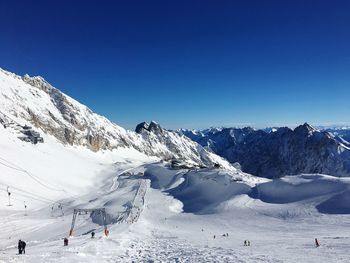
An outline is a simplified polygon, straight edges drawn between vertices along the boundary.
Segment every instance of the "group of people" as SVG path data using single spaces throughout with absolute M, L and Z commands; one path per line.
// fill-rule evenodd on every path
M 25 242 L 21 240 L 19 240 L 18 243 L 18 254 L 25 254 L 25 252 L 26 242 Z M 68 238 L 64 238 L 64 246 L 68 246 Z M 93 232 L 95 231 L 91 232 L 91 238 L 94 238 L 95 236 L 95 232 Z
M 230 235 L 227 233 L 222 234 L 223 237 L 227 237 Z M 214 240 L 216 237 L 216 235 L 214 235 L 213 238 Z M 204 231 L 202 228 L 202 233 Z
M 251 244 L 249 240 L 244 240 L 244 246 L 250 246 Z
M 25 250 L 26 244 L 24 241 L 20 240 L 18 242 L 18 248 L 19 254 L 25 254 Z M 251 244 L 249 240 L 244 240 L 244 246 L 251 246 Z M 317 238 L 315 238 L 315 246 L 318 247 L 320 246 L 320 244 Z M 66 238 L 64 238 L 64 246 L 68 246 L 68 239 Z M 91 238 L 94 238 L 95 236 L 95 231 L 91 232 Z M 226 233 L 221 235 L 224 237 L 228 237 L 229 236 L 228 233 Z M 213 238 L 215 239 L 216 237 L 214 234 Z M 204 231 L 202 228 L 202 232 Z

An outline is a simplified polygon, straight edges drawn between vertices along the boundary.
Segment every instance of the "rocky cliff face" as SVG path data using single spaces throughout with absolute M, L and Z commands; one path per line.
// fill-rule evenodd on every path
M 291 175 L 305 173 L 320 173 L 338 176 L 350 176 L 350 148 L 345 144 L 340 141 L 333 135 L 326 131 L 319 131 L 306 123 L 299 126 L 293 130 L 285 127 L 269 132 L 249 128 L 237 129 L 223 129 L 220 131 L 201 133 L 197 132 L 197 136 L 193 136 L 193 132 L 187 132 L 192 139 L 233 163 L 237 162 L 240 164 L 243 171 L 262 177 L 273 178 L 280 177 L 284 175 Z
M 187 160 L 187 164 L 191 165 L 195 164 L 199 164 L 201 166 L 205 166 L 208 164 L 213 165 L 222 163 L 222 160 L 218 159 L 214 154 L 210 153 L 204 149 L 201 145 L 197 144 L 193 144 L 193 141 L 186 137 L 175 132 L 169 131 L 163 128 L 157 123 L 153 121 L 149 124 L 145 122 L 139 124 L 135 129 L 136 133 L 140 134 L 145 141 L 149 143 L 149 148 L 154 149 L 159 149 L 163 157 L 168 160 L 175 159 L 180 159 Z
M 147 127 L 147 131 L 140 131 L 136 133 L 132 131 L 128 131 L 110 121 L 104 117 L 93 112 L 87 107 L 81 104 L 54 87 L 41 77 L 31 77 L 27 75 L 21 77 L 9 72 L 0 69 L 0 85 L 1 89 L 0 100 L 1 113 L 14 118 L 23 122 L 28 122 L 32 125 L 53 136 L 64 144 L 85 146 L 93 151 L 106 150 L 110 150 L 120 147 L 133 148 L 141 152 L 151 156 L 156 156 L 166 160 L 176 159 L 190 163 L 194 166 L 212 166 L 218 161 L 224 163 L 229 166 L 229 164 L 221 158 L 205 150 L 199 145 L 186 137 L 166 130 L 162 128 L 157 124 L 153 122 Z

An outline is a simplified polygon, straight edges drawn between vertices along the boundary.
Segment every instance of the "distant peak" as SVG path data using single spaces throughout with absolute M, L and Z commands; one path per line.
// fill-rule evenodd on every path
M 147 122 L 144 122 L 140 123 L 136 126 L 135 131 L 135 132 L 140 134 L 140 132 L 141 134 L 143 130 L 147 130 L 147 132 L 149 128 L 149 124 Z
M 306 129 L 311 130 L 316 130 L 313 126 L 309 125 L 306 121 L 302 126 L 303 127 Z
M 141 133 L 144 131 L 152 132 L 157 133 L 163 133 L 163 129 L 157 122 L 153 121 L 151 121 L 149 125 L 147 122 L 143 122 L 137 125 L 135 131 L 135 132 L 140 134 Z
M 294 129 L 295 132 L 299 132 L 300 131 L 310 133 L 317 131 L 317 130 L 306 122 L 302 125 L 300 125 Z

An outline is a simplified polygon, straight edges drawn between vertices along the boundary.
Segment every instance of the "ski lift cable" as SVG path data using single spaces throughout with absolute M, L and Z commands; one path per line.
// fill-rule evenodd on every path
M 68 202 L 57 201 L 35 194 L 29 192 L 12 186 L 11 185 L 7 185 L 0 183 L 0 185 L 2 185 L 7 186 L 16 191 L 18 191 L 19 192 L 14 192 L 18 195 L 34 200 L 44 203 L 49 204 L 57 204 L 61 206 L 61 211 L 62 209 L 62 205 L 68 203 Z M 7 192 L 9 191 L 6 189 L 1 189 L 0 187 L 0 190 Z
M 13 237 L 18 237 L 18 233 L 16 225 L 11 219 L 10 221 L 10 211 L 5 209 L 5 221 L 3 222 L 11 222 L 9 226 L 10 226 L 11 229 L 12 227 L 12 231 L 8 234 L 10 234 L 9 239 L 11 239 Z
M 61 191 L 66 192 L 66 191 L 62 189 L 58 189 L 54 188 L 51 187 L 46 184 L 43 183 L 42 180 L 37 178 L 38 177 L 21 168 L 20 169 L 9 165 L 2 162 L 0 162 L 0 164 L 1 164 L 11 169 L 12 169 L 25 173 L 38 183 L 43 186 L 51 190 L 56 191 Z M 1 156 L 0 159 L 2 159 Z
M 19 194 L 23 196 L 25 195 L 28 196 L 38 199 L 40 199 L 46 202 L 51 203 L 59 203 L 51 199 L 35 194 L 32 193 L 19 188 L 14 187 L 10 185 L 6 185 L 2 183 L 0 183 L 0 185 L 8 186 L 9 187 L 15 191 L 16 191 L 20 192 L 15 194 Z M 7 192 L 8 192 L 7 189 L 0 189 Z
M 11 186 L 9 187 L 14 190 L 11 191 L 15 191 L 15 193 L 23 196 L 27 196 L 32 197 L 38 200 L 42 200 L 49 203 L 56 203 L 56 201 L 49 199 L 48 198 L 37 195 L 24 190 L 20 189 Z M 2 189 L 0 189 L 4 191 L 6 190 Z
M 45 181 L 45 180 L 34 174 L 29 172 L 23 168 L 1 157 L 0 158 L 0 159 L 4 161 L 8 164 L 3 164 L 1 161 L 0 163 L 4 165 L 8 167 L 16 170 L 21 171 L 28 174 L 29 176 L 34 177 L 41 181 Z M 77 197 L 77 195 L 75 195 L 69 192 L 64 189 L 61 188 L 60 190 L 56 189 L 51 189 L 51 187 L 49 187 L 50 190 L 61 191 L 69 194 L 73 197 Z M 51 183 L 45 182 L 52 185 L 51 186 L 57 187 L 55 186 Z M 9 163 L 13 167 L 9 167 L 9 165 L 8 165 Z M 47 184 L 45 187 L 48 188 Z M 44 186 L 42 182 L 41 184 Z M 36 180 L 34 178 L 32 179 Z
M 38 198 L 25 194 L 21 193 L 15 193 L 18 195 L 34 200 L 45 203 L 50 204 L 52 204 L 52 202 L 48 201 Z M 21 201 L 21 202 L 26 201 L 21 199 L 11 197 L 12 200 Z M 8 191 L 4 189 L 0 189 L 2 191 L 6 192 Z
M 19 201 L 22 202 L 27 201 L 25 199 L 21 199 L 16 197 L 17 198 L 15 198 L 11 196 L 11 200 Z M 7 190 L 1 189 L 0 188 L 1 191 L 5 191 Z
M 26 174 L 30 177 L 35 181 L 44 187 L 50 190 L 63 192 L 68 193 L 67 191 L 63 189 L 59 189 L 53 188 L 42 182 L 42 179 L 38 179 L 38 176 L 36 176 L 21 168 L 20 169 L 4 163 L 0 161 L 0 164 L 9 168 L 12 169 L 22 172 Z M 4 159 L 2 158 L 0 157 L 0 159 Z
M 46 188 L 50 190 L 59 191 L 65 191 L 63 190 L 58 190 L 48 186 L 43 183 L 34 176 L 32 175 L 28 172 L 24 170 L 13 167 L 2 162 L 0 162 L 0 164 L 5 166 L 11 169 L 12 169 L 25 173 L 29 176 L 35 181 Z

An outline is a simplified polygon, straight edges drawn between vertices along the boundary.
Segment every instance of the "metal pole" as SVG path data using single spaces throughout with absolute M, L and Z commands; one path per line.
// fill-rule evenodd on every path
M 9 187 L 7 187 L 8 198 L 9 202 L 8 206 L 12 206 L 10 200 L 11 192 L 9 191 Z
M 24 202 L 25 214 L 23 215 L 27 216 L 27 206 L 25 200 Z
M 74 209 L 72 221 L 71 228 L 69 234 L 69 236 L 72 236 L 73 235 L 73 231 L 75 223 L 77 212 L 77 211 L 78 210 Z
M 104 227 L 104 231 L 106 236 L 110 235 L 109 234 L 109 230 L 107 228 L 106 215 L 105 208 L 102 208 L 101 210 L 102 216 Z

